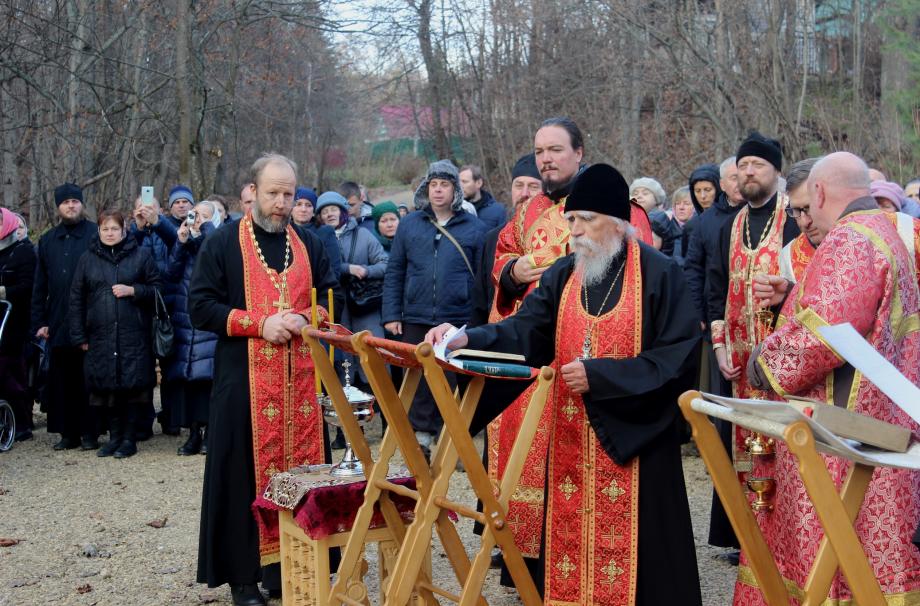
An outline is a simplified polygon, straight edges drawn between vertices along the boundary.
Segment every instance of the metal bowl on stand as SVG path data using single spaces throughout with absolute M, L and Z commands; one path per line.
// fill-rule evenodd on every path
M 343 390 L 358 424 L 362 428 L 372 420 L 375 414 L 374 407 L 375 397 L 351 385 L 348 370 L 350 363 L 346 362 L 345 384 Z M 346 439 L 346 447 L 342 461 L 332 466 L 330 475 L 338 477 L 356 477 L 363 476 L 363 467 L 359 459 L 355 456 L 350 443 Z M 342 427 L 342 423 L 329 396 L 325 394 L 318 394 L 318 401 L 322 407 L 324 420 L 332 426 Z

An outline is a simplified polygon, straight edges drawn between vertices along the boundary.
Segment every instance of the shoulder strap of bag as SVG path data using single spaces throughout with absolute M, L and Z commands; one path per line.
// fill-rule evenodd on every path
M 166 307 L 165 302 L 159 290 L 159 289 L 154 288 L 155 310 L 155 314 L 157 319 L 161 320 L 168 317 L 168 312 Z
M 352 237 L 350 245 L 350 251 L 347 260 L 347 264 L 352 264 L 353 259 L 356 247 L 358 234 L 356 233 L 357 227 L 352 233 Z
M 471 276 L 475 277 L 475 273 L 462 247 L 454 237 L 442 226 L 435 220 L 429 217 L 429 219 L 436 229 L 444 235 L 457 249 L 464 261 Z

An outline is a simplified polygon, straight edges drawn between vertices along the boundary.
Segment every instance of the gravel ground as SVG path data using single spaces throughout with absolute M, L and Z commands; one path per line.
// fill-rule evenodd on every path
M 36 413 L 35 439 L 15 445 L 11 451 L 0 453 L 0 539 L 18 539 L 18 544 L 0 548 L 0 606 L 15 605 L 61 604 L 94 605 L 121 604 L 144 605 L 231 603 L 227 587 L 211 589 L 195 583 L 200 495 L 205 457 L 177 457 L 176 450 L 185 439 L 159 435 L 139 445 L 139 454 L 126 460 L 96 457 L 94 452 L 71 451 L 55 452 L 51 447 L 59 436 L 46 433 L 44 415 Z M 711 486 L 700 458 L 691 453 L 683 459 L 693 519 L 705 606 L 729 605 L 736 570 L 714 557 L 723 551 L 706 545 Z M 491 605 L 502 606 L 520 603 L 514 591 L 499 586 L 497 571 L 490 571 L 483 593 Z M 450 498 L 474 505 L 476 501 L 463 473 L 456 473 L 451 481 Z M 434 577 L 449 589 L 453 574 L 436 546 L 433 559 Z M 462 523 L 459 530 L 471 553 L 476 540 L 470 523 Z M 367 432 L 374 442 L 381 433 L 373 423 Z M 375 570 L 373 550 L 368 555 L 371 571 Z M 376 587 L 376 579 L 369 578 L 370 588 Z

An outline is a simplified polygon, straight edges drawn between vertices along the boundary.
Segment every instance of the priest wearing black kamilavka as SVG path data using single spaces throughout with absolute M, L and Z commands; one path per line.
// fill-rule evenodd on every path
M 239 606 L 258 606 L 267 603 L 257 584 L 259 580 L 271 596 L 281 596 L 278 524 L 257 525 L 251 509 L 255 496 L 262 493 L 272 475 L 299 465 L 328 462 L 330 455 L 320 407 L 317 403 L 312 360 L 300 332 L 311 321 L 311 288 L 316 288 L 325 302 L 328 289 L 335 289 L 334 309 L 342 309 L 343 299 L 322 243 L 313 235 L 289 223 L 296 183 L 295 164 L 283 156 L 270 154 L 259 158 L 250 170 L 254 201 L 249 212 L 239 221 L 221 228 L 203 243 L 191 282 L 188 307 L 194 327 L 218 334 L 209 419 L 209 445 L 204 476 L 197 580 L 212 587 L 230 583 L 233 602 Z M 318 318 L 328 320 L 327 310 L 317 307 Z
M 691 521 L 681 464 L 678 396 L 692 385 L 697 369 L 699 334 L 681 269 L 670 259 L 637 240 L 630 225 L 629 189 L 622 175 L 610 165 L 598 164 L 587 168 L 575 183 L 564 209 L 574 253 L 560 259 L 542 275 L 539 286 L 524 301 L 517 314 L 501 322 L 472 329 L 450 346 L 523 354 L 531 366 L 552 365 L 557 373 L 550 400 L 552 419 L 547 471 L 543 541 L 544 601 L 553 604 L 657 605 L 666 604 L 699 605 L 701 600 Z M 514 395 L 497 390 L 483 395 L 471 432 L 490 420 Z M 432 330 L 425 339 L 436 343 L 450 327 L 444 324 Z

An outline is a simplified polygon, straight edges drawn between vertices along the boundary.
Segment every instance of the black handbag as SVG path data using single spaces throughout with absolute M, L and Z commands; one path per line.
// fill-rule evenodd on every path
M 155 355 L 159 358 L 167 358 L 172 354 L 174 346 L 174 331 L 165 302 L 158 289 L 154 289 L 154 298 L 155 308 L 153 320 L 153 348 Z
M 362 316 L 381 308 L 382 304 L 383 280 L 366 278 L 362 280 L 347 275 L 346 288 L 346 303 L 351 316 Z M 357 230 L 353 234 L 347 263 L 351 264 L 354 254 L 358 237 Z

